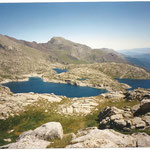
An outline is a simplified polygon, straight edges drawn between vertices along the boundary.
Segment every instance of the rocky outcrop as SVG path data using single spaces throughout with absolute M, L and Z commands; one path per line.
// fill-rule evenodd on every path
M 109 92 L 102 94 L 101 94 L 104 98 L 113 99 L 120 99 L 125 97 L 125 96 L 122 91 L 119 91 L 115 92 Z
M 113 128 L 122 129 L 131 127 L 131 122 L 129 120 L 130 117 L 131 119 L 132 115 L 129 108 L 124 109 L 126 110 L 119 109 L 115 107 L 106 107 L 99 115 L 100 124 L 99 127 L 103 129 L 106 128 Z
M 139 88 L 131 91 L 129 91 L 125 93 L 125 99 L 130 100 L 137 100 L 142 101 L 144 99 L 150 99 L 150 89 L 145 89 Z
M 142 129 L 149 128 L 150 122 L 150 117 L 149 113 L 145 114 L 146 115 L 141 115 L 137 117 L 135 117 L 133 113 L 129 107 L 127 107 L 123 109 L 119 109 L 115 107 L 107 107 L 102 111 L 101 111 L 98 117 L 99 117 L 100 125 L 99 123 L 99 128 L 102 129 L 108 128 L 112 129 L 116 129 L 120 130 L 129 131 L 136 128 L 137 129 Z M 149 110 L 150 112 L 150 109 Z
M 63 130 L 61 124 L 58 122 L 48 122 L 50 123 L 43 124 L 43 125 L 39 127 L 34 130 L 30 130 L 22 133 L 19 137 L 17 141 L 14 143 L 13 143 L 6 145 L 0 147 L 0 148 L 7 149 L 5 148 L 12 149 L 22 149 L 26 148 L 28 149 L 37 148 L 37 149 L 41 148 L 45 148 L 51 143 L 50 140 L 55 139 L 62 139 L 63 135 Z
M 75 138 L 71 141 L 70 145 L 67 145 L 66 148 L 111 148 L 116 147 L 114 148 L 121 147 L 149 147 L 150 145 L 150 136 L 145 133 L 135 133 L 131 135 L 128 135 L 122 134 L 111 129 L 107 129 L 101 130 L 97 129 L 97 127 L 91 127 L 89 128 L 83 129 L 78 131 Z
M 97 99 L 93 97 L 89 97 L 91 98 L 77 98 L 69 99 L 71 100 L 67 103 L 63 104 L 59 106 L 58 107 L 58 113 L 68 115 L 79 115 L 84 116 L 90 113 L 91 111 L 92 113 L 93 108 L 94 110 L 96 106 L 98 106 L 100 101 L 103 101 L 98 99 Z
M 41 100 L 46 100 L 50 103 L 57 102 L 59 102 L 65 97 L 61 96 L 57 96 L 53 94 L 37 94 L 32 92 L 30 93 L 24 93 L 14 94 L 10 92 L 8 88 L 4 87 L 2 87 L 0 94 L 0 119 L 5 119 L 9 117 L 9 116 L 13 116 L 19 113 L 24 111 L 25 107 L 35 102 L 37 102 Z
M 114 148 L 121 147 L 135 147 L 136 145 L 136 139 L 129 135 L 125 135 L 117 132 L 111 129 L 100 130 L 95 127 L 91 127 L 93 128 L 88 128 L 78 131 L 78 132 L 75 139 L 72 140 L 70 145 L 66 146 L 66 148 L 105 148 L 112 147 L 110 148 L 116 147 Z

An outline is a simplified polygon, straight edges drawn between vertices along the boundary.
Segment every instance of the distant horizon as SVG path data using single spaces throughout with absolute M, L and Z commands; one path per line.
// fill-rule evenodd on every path
M 69 40 L 74 42 L 83 44 L 88 46 L 94 49 L 102 48 L 106 48 L 113 49 L 117 51 L 126 49 L 149 48 L 150 46 L 150 2 L 74 2 L 70 2 L 60 3 L 50 2 L 48 3 L 0 3 L 0 17 L 1 21 L 0 28 L 0 33 L 4 35 L 31 42 L 35 41 L 38 43 L 45 43 L 53 37 L 62 37 Z
M 49 40 L 41 43 L 46 43 L 51 40 L 51 39 L 55 37 L 60 38 L 65 38 L 63 39 L 68 40 L 72 42 L 80 44 L 85 45 L 93 49 L 104 49 L 102 48 L 106 49 L 105 48 L 107 49 L 111 49 L 117 51 L 117 52 L 125 50 L 139 49 L 150 49 L 150 47 L 146 47 L 136 48 L 129 49 L 131 48 L 127 49 L 121 49 L 117 50 L 110 48 L 105 47 L 101 47 L 93 48 L 86 44 L 81 43 L 73 41 L 64 37 L 58 36 L 51 36 L 53 37 L 49 38 Z M 32 41 L 30 41 L 22 39 L 18 39 L 16 38 L 8 35 L 4 35 L 0 33 L 0 34 L 4 36 L 8 36 L 12 38 L 15 38 L 16 40 L 20 40 L 30 42 L 35 42 L 39 44 L 42 42 L 38 42 L 34 40 Z

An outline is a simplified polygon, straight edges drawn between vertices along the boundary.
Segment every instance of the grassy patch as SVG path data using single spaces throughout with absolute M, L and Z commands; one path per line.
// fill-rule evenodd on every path
M 63 128 L 64 134 L 72 133 L 72 132 L 76 134 L 79 129 L 84 129 L 82 128 L 97 126 L 97 128 L 99 123 L 98 120 L 98 115 L 102 109 L 103 109 L 107 106 L 115 106 L 119 108 L 121 108 L 127 106 L 132 106 L 138 103 L 138 101 L 135 101 L 127 102 L 124 100 L 118 100 L 117 102 L 112 100 L 105 100 L 104 102 L 100 102 L 100 103 L 96 110 L 95 108 L 92 113 L 87 115 L 88 116 L 67 116 L 60 114 L 56 113 L 56 110 L 59 104 L 69 103 L 70 99 L 69 98 L 65 98 L 59 103 L 50 103 L 46 100 L 42 100 L 33 104 L 34 105 L 29 106 L 26 108 L 26 112 L 22 112 L 19 116 L 11 117 L 6 120 L 0 120 L 0 134 L 1 132 L 0 139 L 0 145 L 3 145 L 9 143 L 2 140 L 10 137 L 11 138 L 13 143 L 19 135 L 23 132 L 32 129 L 34 129 L 40 126 L 45 123 L 55 121 L 55 122 L 59 122 L 61 123 Z M 61 141 L 59 140 L 55 140 L 54 143 L 56 143 L 50 146 L 54 147 L 61 146 L 61 143 L 63 147 L 64 146 L 69 142 L 70 138 L 69 136 L 65 137 Z M 7 131 L 12 130 L 13 128 L 14 132 L 10 133 Z M 101 97 L 98 98 L 101 99 Z
M 72 137 L 71 134 L 68 134 L 64 135 L 64 136 L 62 140 L 60 139 L 56 139 L 51 141 L 52 143 L 46 148 L 65 148 L 68 144 L 69 146 L 71 139 L 72 141 Z
M 4 133 L 0 135 L 0 145 L 3 145 L 9 143 L 2 140 L 9 137 L 13 140 L 11 141 L 15 141 L 18 136 L 23 132 L 32 129 L 34 129 L 40 126 L 45 123 L 56 121 L 54 122 L 59 122 L 62 124 L 63 128 L 65 134 L 68 133 L 74 132 L 75 133 L 80 129 L 85 127 L 84 123 L 84 119 L 82 117 L 72 116 L 64 116 L 55 112 L 55 109 L 59 103 L 55 103 L 50 104 L 43 100 L 43 102 L 36 103 L 32 106 L 30 106 L 28 107 L 26 112 L 20 113 L 20 115 L 19 116 L 11 117 L 5 120 L 0 120 L 0 133 Z M 8 131 L 11 130 L 14 129 L 14 130 L 15 131 L 10 134 L 9 135 Z M 60 102 L 61 104 L 67 101 L 69 99 L 64 99 L 64 100 Z M 45 112 L 45 110 L 48 110 L 48 112 Z

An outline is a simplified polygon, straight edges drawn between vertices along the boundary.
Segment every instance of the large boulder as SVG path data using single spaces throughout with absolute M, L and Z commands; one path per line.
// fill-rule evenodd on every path
M 34 132 L 38 138 L 45 140 L 49 140 L 59 138 L 57 139 L 62 139 L 63 135 L 63 130 L 61 124 L 58 122 L 50 122 L 45 124 L 44 124 L 41 126 L 35 129 Z
M 125 135 L 115 131 L 111 129 L 100 130 L 95 127 L 91 128 L 87 128 L 79 131 L 78 132 L 75 139 L 72 140 L 70 145 L 66 146 L 66 148 L 99 148 L 118 147 L 134 147 L 136 146 L 136 142 L 135 138 L 129 135 Z
M 6 145 L 0 147 L 1 148 L 17 149 L 21 149 L 28 148 L 26 149 L 39 148 L 46 148 L 50 143 L 49 139 L 50 140 L 60 138 L 58 139 L 62 139 L 63 135 L 63 130 L 61 124 L 58 122 L 49 122 L 39 127 L 34 130 L 30 130 L 22 133 L 19 137 L 17 141 L 14 143 L 13 143 Z

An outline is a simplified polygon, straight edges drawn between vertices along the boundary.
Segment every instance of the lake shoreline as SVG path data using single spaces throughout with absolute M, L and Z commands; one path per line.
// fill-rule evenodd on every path
M 32 77 L 38 77 L 42 79 L 44 81 L 42 82 L 57 83 L 70 84 L 75 86 L 88 87 L 89 87 L 102 90 L 106 90 L 110 92 L 112 91 L 108 86 L 107 88 L 105 87 L 93 86 L 93 85 L 89 83 L 85 83 L 81 81 L 80 82 L 79 84 L 75 85 L 72 83 L 68 83 L 67 81 L 63 80 L 51 79 L 44 77 L 43 78 L 44 74 L 40 74 L 34 73 L 32 74 L 27 74 L 20 77 L 22 78 L 18 79 L 6 79 L 0 82 L 1 85 L 4 84 L 11 82 L 23 82 L 30 81 L 28 80 Z
M 40 77 L 29 77 L 29 79 L 28 81 L 18 82 L 8 82 L 2 85 L 7 87 L 14 93 L 28 93 L 32 92 L 40 94 L 45 93 L 53 93 L 57 95 L 63 95 L 67 97 L 86 97 L 95 96 L 108 92 L 106 89 L 100 89 L 87 86 L 83 86 L 73 85 L 65 83 L 47 82 Z

